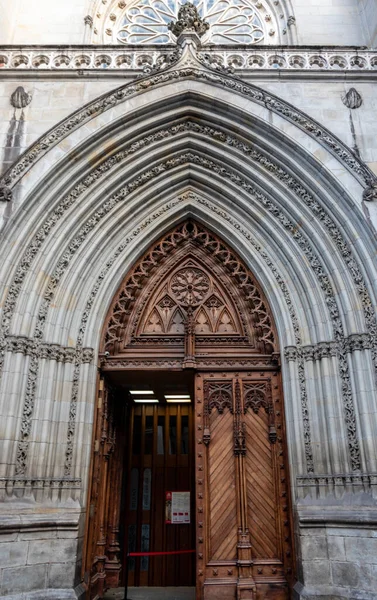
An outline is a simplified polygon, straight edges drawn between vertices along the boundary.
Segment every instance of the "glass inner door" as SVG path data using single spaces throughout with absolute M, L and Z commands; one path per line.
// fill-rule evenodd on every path
M 126 487 L 125 504 L 126 535 L 125 546 L 129 552 L 154 552 L 190 550 L 195 548 L 194 525 L 194 498 L 193 418 L 191 404 L 141 405 L 132 405 L 129 422 L 127 468 L 128 478 Z M 176 555 L 129 558 L 128 586 L 194 586 L 195 554 Z M 171 518 L 170 492 L 190 492 L 190 522 L 167 523 L 167 519 Z M 187 509 L 184 514 L 178 514 L 173 520 L 182 521 L 187 520 Z M 187 502 L 187 495 L 175 495 L 176 499 L 183 499 Z

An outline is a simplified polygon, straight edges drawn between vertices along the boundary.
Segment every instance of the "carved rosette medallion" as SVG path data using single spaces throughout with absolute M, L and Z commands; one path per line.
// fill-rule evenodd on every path
M 177 272 L 173 277 L 171 283 L 171 290 L 177 301 L 184 306 L 195 306 L 200 304 L 205 298 L 210 288 L 210 281 L 206 274 L 199 269 L 193 268 L 186 268 Z

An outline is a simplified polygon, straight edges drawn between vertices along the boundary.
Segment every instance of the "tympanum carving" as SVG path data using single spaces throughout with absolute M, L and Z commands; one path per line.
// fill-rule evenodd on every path
M 154 360 L 158 354 L 181 360 L 184 367 L 192 367 L 195 359 L 214 355 L 229 359 L 232 353 L 239 358 L 258 353 L 266 354 L 275 351 L 275 336 L 270 315 L 260 290 L 243 264 L 229 248 L 213 234 L 195 222 L 186 222 L 167 235 L 144 256 L 127 278 L 116 297 L 107 320 L 103 349 L 113 355 L 132 353 L 133 360 L 138 347 L 145 353 L 149 351 Z

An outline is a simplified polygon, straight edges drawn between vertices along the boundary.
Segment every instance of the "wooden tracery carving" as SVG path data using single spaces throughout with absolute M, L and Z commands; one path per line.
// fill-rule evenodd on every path
M 145 361 L 149 353 L 154 362 L 161 357 L 173 361 L 171 365 L 193 366 L 200 357 L 201 365 L 215 356 L 219 360 L 223 357 L 232 362 L 232 356 L 244 361 L 256 354 L 271 354 L 277 350 L 272 320 L 261 290 L 239 258 L 219 239 L 204 227 L 194 222 L 187 222 L 180 225 L 161 240 L 142 258 L 123 283 L 109 311 L 102 346 L 103 352 L 124 359 L 132 355 L 134 362 L 138 357 L 138 351 Z
M 246 414 L 249 408 L 257 415 L 261 406 L 265 411 L 269 416 L 269 439 L 271 443 L 275 443 L 277 438 L 272 401 L 271 382 L 269 381 L 263 383 L 244 383 L 244 413 Z
M 206 385 L 205 396 L 205 407 L 206 413 L 210 414 L 213 409 L 217 409 L 217 410 L 221 415 L 227 407 L 232 414 L 233 412 L 232 389 L 231 383 L 218 382 L 214 382 Z

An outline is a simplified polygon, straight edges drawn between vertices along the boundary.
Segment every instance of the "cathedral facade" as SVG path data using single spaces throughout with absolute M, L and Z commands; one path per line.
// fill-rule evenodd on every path
M 377 0 L 159 0 L 67 0 L 63 3 L 0 0 L 0 147 L 0 288 L 0 599 L 100 599 L 113 587 L 195 587 L 196 600 L 376 599 L 377 586 Z

